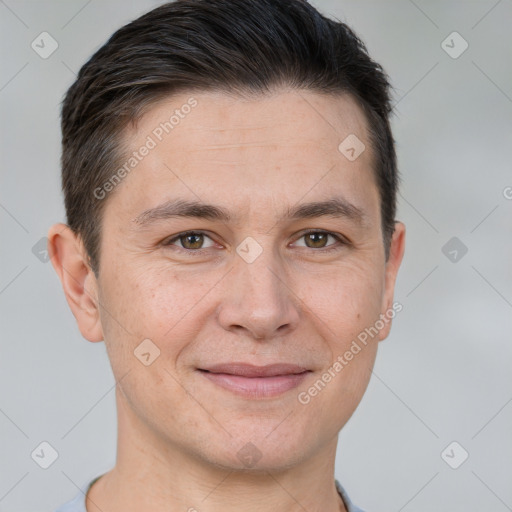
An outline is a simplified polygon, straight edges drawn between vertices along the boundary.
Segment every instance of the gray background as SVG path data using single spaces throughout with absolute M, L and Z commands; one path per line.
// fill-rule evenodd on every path
M 512 339 L 512 199 L 512 129 L 512 83 L 512 1 L 374 1 L 315 0 L 319 9 L 349 23 L 367 44 L 371 55 L 385 67 L 396 88 L 394 129 L 403 179 L 398 216 L 408 227 L 406 253 L 395 296 L 403 305 L 387 341 L 382 342 L 374 374 L 364 400 L 340 436 L 336 474 L 355 502 L 369 511 L 512 511 Z M 31 251 L 53 223 L 64 219 L 59 177 L 59 103 L 84 61 L 115 29 L 159 3 L 154 1 L 24 1 L 0 0 L 1 65 L 0 88 L 1 130 L 1 188 L 0 199 L 1 245 L 0 308 L 2 317 L 0 409 L 1 450 L 0 512 L 50 511 L 75 495 L 88 480 L 112 467 L 115 457 L 116 424 L 113 379 L 103 343 L 91 344 L 81 338 L 50 262 L 43 262 Z M 58 450 L 58 459 L 45 471 L 32 460 L 31 452 L 44 440 Z M 42 59 L 30 46 L 42 31 L 48 31 L 60 46 L 48 59 Z M 456 30 L 470 46 L 457 58 L 450 57 L 440 43 Z M 452 469 L 440 455 L 453 440 L 460 444 L 444 459 L 458 463 L 464 448 L 470 456 L 458 469 Z M 450 260 L 441 250 L 452 237 L 460 239 L 456 262 Z M 448 38 L 452 53 L 460 51 L 462 41 Z M 469 250 L 461 258 L 460 242 Z

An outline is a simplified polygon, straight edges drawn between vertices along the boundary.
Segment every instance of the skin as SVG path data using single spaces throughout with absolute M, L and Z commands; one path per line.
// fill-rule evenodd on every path
M 381 228 L 380 199 L 373 172 L 373 158 L 363 112 L 349 96 L 326 96 L 311 92 L 280 89 L 264 96 L 249 98 L 215 92 L 175 95 L 156 104 L 124 136 L 128 148 L 138 149 L 155 128 L 193 95 L 198 104 L 106 198 L 98 277 L 90 270 L 82 243 L 63 223 L 53 226 L 48 234 L 52 261 L 83 337 L 92 342 L 105 341 L 117 385 L 118 441 L 116 466 L 91 487 L 86 504 L 89 512 L 196 510 L 200 512 L 223 511 L 333 511 L 346 510 L 334 486 L 334 465 L 339 431 L 351 416 L 366 390 L 380 340 L 388 336 L 391 321 L 306 406 L 298 402 L 298 392 L 307 391 L 363 331 L 391 308 L 396 275 L 404 252 L 405 226 L 397 221 L 387 261 Z M 298 363 L 311 370 L 299 387 L 272 398 L 256 399 L 241 397 L 210 382 L 196 368 L 236 360 L 260 366 L 276 362 Z M 166 218 L 144 225 L 134 220 L 144 212 L 176 197 L 225 207 L 235 218 L 229 222 L 197 218 Z M 282 218 L 285 208 L 341 196 L 364 213 L 364 223 L 345 217 L 322 216 L 295 220 Z M 356 134 L 367 148 L 355 161 L 349 161 L 337 148 L 349 134 Z M 161 354 L 147 367 L 133 353 L 143 339 L 151 339 Z M 249 236 L 257 241 L 263 252 L 249 264 L 235 250 Z M 249 442 L 256 446 L 262 458 L 252 467 L 244 466 L 236 453 Z M 330 238 L 303 235 L 305 229 L 328 231 L 345 238 L 346 244 Z M 188 230 L 203 230 L 207 236 L 190 241 L 175 236 Z M 203 246 L 203 254 L 190 254 Z

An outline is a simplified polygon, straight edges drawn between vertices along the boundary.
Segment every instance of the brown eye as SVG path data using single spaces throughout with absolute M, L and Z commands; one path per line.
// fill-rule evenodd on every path
M 329 236 L 327 233 L 319 232 L 309 233 L 303 236 L 306 242 L 306 246 L 312 248 L 322 248 L 326 246 L 328 237 Z
M 214 243 L 212 239 L 207 235 L 201 232 L 185 232 L 177 235 L 163 242 L 164 247 L 176 246 L 180 249 L 192 252 L 198 252 L 204 249 L 213 247 Z
M 204 238 L 202 234 L 186 234 L 188 235 L 183 235 L 179 237 L 181 243 L 183 248 L 188 249 L 200 249 L 204 241 L 203 238 Z
M 311 249 L 315 249 L 319 252 L 324 252 L 339 250 L 350 244 L 342 235 L 330 232 L 317 230 L 310 230 L 310 231 L 303 233 L 294 244 L 296 246 L 303 247 Z

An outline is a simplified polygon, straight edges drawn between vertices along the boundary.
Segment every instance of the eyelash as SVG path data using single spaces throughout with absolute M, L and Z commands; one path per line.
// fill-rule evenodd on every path
M 338 243 L 332 244 L 324 248 L 316 248 L 305 247 L 306 249 L 310 249 L 316 252 L 327 253 L 338 250 L 345 246 L 351 245 L 348 241 L 340 235 L 328 231 L 316 229 L 311 229 L 303 232 L 297 239 L 298 240 L 310 234 L 323 234 L 332 236 Z M 163 241 L 162 244 L 165 247 L 172 247 L 174 242 L 179 241 L 180 238 L 192 235 L 203 235 L 214 241 L 205 231 L 185 231 Z M 174 248 L 181 252 L 191 255 L 201 255 L 211 248 L 197 249 L 188 249 L 174 245 Z

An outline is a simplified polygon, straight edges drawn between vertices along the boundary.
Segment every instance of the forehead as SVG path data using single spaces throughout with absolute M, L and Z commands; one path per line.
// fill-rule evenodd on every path
M 183 93 L 165 98 L 154 105 L 125 136 L 126 158 L 148 147 L 116 191 L 114 201 L 122 208 L 139 214 L 149 208 L 176 197 L 193 200 L 208 199 L 207 203 L 214 203 L 237 209 L 237 219 L 244 211 L 247 215 L 255 204 L 276 208 L 276 203 L 283 203 L 283 209 L 300 202 L 301 198 L 318 200 L 338 194 L 351 196 L 352 203 L 378 202 L 373 173 L 373 164 L 365 115 L 349 95 L 325 95 L 304 91 L 281 90 L 265 95 L 243 97 L 222 92 L 205 92 Z M 358 152 L 365 148 L 356 159 L 346 158 L 347 140 Z
M 137 124 L 137 129 L 127 133 L 128 140 L 134 141 L 142 135 L 151 134 L 157 143 L 185 143 L 187 147 L 197 145 L 197 150 L 206 151 L 214 150 L 220 153 L 227 154 L 244 146 L 248 148 L 261 144 L 285 147 L 299 143 L 314 147 L 318 151 L 337 149 L 339 142 L 352 133 L 362 139 L 367 138 L 367 123 L 364 113 L 349 94 L 326 95 L 308 91 L 278 89 L 268 94 L 241 95 L 219 91 L 183 93 L 162 99 L 152 106 Z M 231 146 L 227 142 L 236 144 Z

